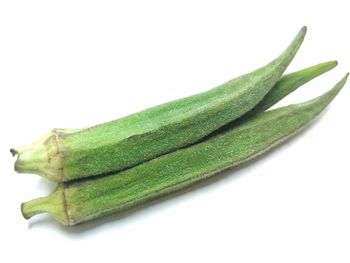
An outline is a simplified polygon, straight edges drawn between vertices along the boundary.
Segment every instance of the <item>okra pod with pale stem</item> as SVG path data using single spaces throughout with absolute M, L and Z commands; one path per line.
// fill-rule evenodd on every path
M 165 155 L 116 174 L 60 184 L 52 194 L 47 197 L 36 199 L 21 205 L 23 215 L 27 219 L 39 213 L 47 212 L 64 225 L 74 225 L 105 215 L 131 208 L 184 188 L 211 176 L 219 172 L 247 161 L 284 141 L 312 121 L 333 99 L 345 84 L 348 74 L 333 88 L 321 96 L 310 101 L 273 110 L 255 115 L 236 126 L 229 127 L 221 133 L 211 137 L 202 142 Z
M 241 76 L 206 92 L 155 107 L 129 116 L 121 119 L 89 128 L 75 131 L 54 130 L 41 140 L 31 145 L 12 149 L 12 153 L 18 155 L 15 167 L 17 172 L 37 173 L 51 180 L 60 182 L 122 170 L 196 142 L 219 128 L 240 117 L 251 109 L 266 95 L 279 79 L 295 55 L 303 40 L 306 32 L 306 27 L 303 27 L 289 46 L 280 56 L 265 66 L 250 73 Z

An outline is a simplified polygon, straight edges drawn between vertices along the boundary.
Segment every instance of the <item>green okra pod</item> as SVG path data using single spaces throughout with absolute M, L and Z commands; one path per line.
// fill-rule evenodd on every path
M 252 116 L 262 112 L 268 109 L 301 86 L 320 75 L 332 69 L 338 65 L 337 61 L 329 61 L 312 66 L 292 73 L 287 74 L 283 76 L 260 102 L 251 110 L 235 121 L 228 124 L 230 126 L 239 124 Z M 214 132 L 213 134 L 219 133 L 226 129 L 226 126 L 224 126 Z M 204 141 L 207 137 L 203 138 Z
M 285 97 L 294 91 L 301 86 L 320 75 L 332 69 L 338 65 L 337 61 L 330 61 L 322 63 L 282 76 L 280 80 L 276 84 L 265 96 L 253 109 L 243 116 L 246 117 L 262 112 L 268 109 Z
M 12 149 L 11 152 L 18 155 L 15 166 L 16 171 L 39 174 L 53 181 L 62 182 L 122 170 L 196 142 L 216 130 L 241 116 L 250 110 L 266 95 L 279 79 L 295 55 L 303 40 L 306 32 L 306 27 L 303 27 L 289 46 L 280 56 L 265 66 L 247 74 L 243 75 L 209 91 L 158 106 L 129 116 L 121 119 L 89 128 L 74 131 L 54 130 L 42 139 L 32 145 Z
M 285 107 L 255 115 L 236 126 L 229 127 L 224 131 L 202 142 L 162 156 L 114 175 L 60 184 L 52 194 L 47 197 L 32 200 L 22 205 L 22 212 L 25 218 L 29 218 L 39 213 L 48 212 L 52 214 L 55 219 L 66 225 L 74 225 L 105 215 L 125 210 L 139 205 L 176 191 L 180 190 L 228 168 L 238 165 L 259 155 L 285 140 L 312 121 L 334 98 L 345 84 L 348 74 L 333 88 L 321 96 L 306 102 Z

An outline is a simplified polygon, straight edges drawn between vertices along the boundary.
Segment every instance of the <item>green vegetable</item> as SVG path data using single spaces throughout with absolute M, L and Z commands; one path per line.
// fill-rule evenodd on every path
M 318 76 L 334 68 L 338 64 L 336 60 L 322 63 L 303 69 L 302 70 L 284 75 L 259 103 L 254 107 L 251 111 L 244 115 L 246 117 L 262 112 L 268 109 L 295 90 L 299 87 L 313 79 Z
M 25 218 L 29 218 L 37 214 L 45 212 L 51 213 L 56 220 L 66 225 L 74 225 L 105 215 L 131 208 L 176 191 L 180 190 L 230 167 L 240 164 L 261 154 L 290 137 L 313 120 L 333 99 L 345 84 L 348 74 L 333 88 L 321 96 L 310 101 L 258 114 L 233 127 L 228 127 L 225 131 L 197 144 L 165 155 L 114 175 L 60 184 L 54 192 L 47 197 L 36 199 L 22 204 L 22 212 Z
M 239 77 L 208 91 L 146 110 L 112 122 L 106 123 L 90 128 L 72 131 L 54 130 L 42 139 L 31 145 L 11 150 L 13 154 L 18 154 L 15 166 L 16 171 L 24 173 L 36 173 L 54 181 L 61 182 L 123 170 L 188 145 L 196 142 L 221 127 L 238 118 L 250 110 L 266 95 L 279 79 L 295 55 L 303 40 L 306 32 L 306 27 L 303 27 L 289 46 L 280 56 L 265 66 L 250 73 Z
M 337 61 L 329 61 L 312 66 L 295 72 L 284 75 L 260 102 L 250 111 L 245 114 L 240 118 L 235 121 L 228 124 L 232 127 L 232 125 L 237 125 L 242 122 L 254 115 L 262 112 L 268 109 L 281 100 L 289 94 L 304 84 L 320 75 L 332 69 L 338 65 Z M 213 135 L 221 132 L 228 127 L 224 126 L 214 132 Z M 203 138 L 204 141 L 207 137 Z

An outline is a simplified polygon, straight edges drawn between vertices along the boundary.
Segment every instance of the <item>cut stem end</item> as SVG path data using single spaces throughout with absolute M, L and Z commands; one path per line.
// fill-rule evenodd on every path
M 46 197 L 38 198 L 21 204 L 21 210 L 22 214 L 25 219 L 29 219 L 34 216 L 43 213 L 50 213 L 54 218 L 60 222 L 65 225 L 69 225 L 69 220 L 67 214 L 67 210 L 66 206 L 63 192 L 65 187 L 59 185 L 53 193 Z
M 62 162 L 59 150 L 57 145 L 56 136 L 52 131 L 48 135 L 30 145 L 20 147 L 16 148 L 12 148 L 10 151 L 13 156 L 17 156 L 17 160 L 15 162 L 15 171 L 19 173 L 28 173 L 37 174 L 42 176 L 50 180 L 59 182 L 62 178 Z

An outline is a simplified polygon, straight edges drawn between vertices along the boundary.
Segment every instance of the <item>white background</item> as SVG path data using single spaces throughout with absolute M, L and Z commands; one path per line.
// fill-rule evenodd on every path
M 231 170 L 206 183 L 185 192 L 122 215 L 115 215 L 72 228 L 62 227 L 45 214 L 27 221 L 22 218 L 19 207 L 21 202 L 48 194 L 55 186 L 35 175 L 17 174 L 13 171 L 14 158 L 9 153 L 10 148 L 31 142 L 55 127 L 84 127 L 118 118 L 142 109 L 208 89 L 263 65 L 281 53 L 303 24 L 308 26 L 308 33 L 298 54 L 287 71 L 289 72 L 321 62 L 337 59 L 340 63 L 337 68 L 306 85 L 278 105 L 302 101 L 318 95 L 330 88 L 350 69 L 349 9 L 346 1 L 139 1 L 17 1 L 13 0 L 0 3 L 0 89 L 1 125 L 0 144 L 1 208 L 0 239 L 1 245 L 0 262 L 235 262 L 350 262 L 350 229 L 349 106 L 350 84 L 348 84 L 327 110 L 304 132 L 271 152 L 241 168 Z

